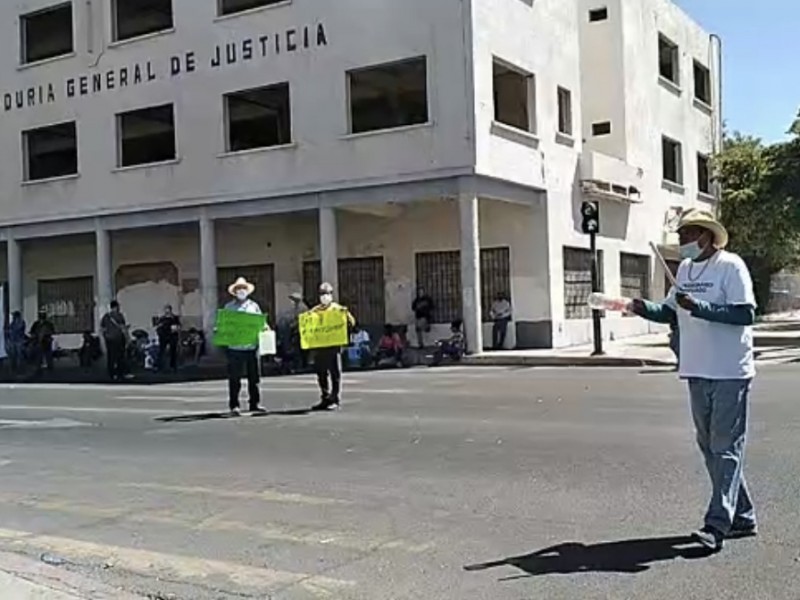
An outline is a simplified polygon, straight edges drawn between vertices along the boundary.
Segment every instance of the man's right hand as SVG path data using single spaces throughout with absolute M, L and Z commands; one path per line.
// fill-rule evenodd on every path
M 633 314 L 640 316 L 645 312 L 645 305 L 643 300 L 639 298 L 636 298 L 631 301 L 630 309 Z

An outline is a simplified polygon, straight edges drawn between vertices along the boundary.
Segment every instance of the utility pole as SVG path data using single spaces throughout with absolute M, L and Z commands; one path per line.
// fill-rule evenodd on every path
M 599 265 L 597 245 L 597 236 L 599 232 L 599 203 L 585 200 L 582 205 L 581 211 L 583 216 L 582 227 L 583 232 L 589 235 L 590 241 L 591 265 L 591 285 L 593 293 L 600 292 L 600 284 Z M 602 326 L 601 311 L 592 309 L 593 332 L 594 350 L 591 356 L 600 356 L 604 355 L 602 334 Z

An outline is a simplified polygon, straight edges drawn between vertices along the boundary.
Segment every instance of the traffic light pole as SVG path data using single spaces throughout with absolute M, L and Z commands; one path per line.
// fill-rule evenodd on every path
M 600 292 L 600 285 L 598 253 L 596 239 L 597 233 L 590 233 L 591 271 L 591 278 L 592 292 Z M 601 311 L 597 310 L 592 310 L 594 350 L 591 356 L 604 356 L 602 333 Z

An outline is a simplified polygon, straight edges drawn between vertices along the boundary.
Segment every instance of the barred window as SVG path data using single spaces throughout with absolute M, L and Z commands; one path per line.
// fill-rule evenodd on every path
M 361 326 L 381 326 L 385 323 L 386 313 L 384 270 L 384 261 L 382 256 L 372 257 L 340 259 L 338 263 L 338 273 L 339 285 L 338 296 L 339 302 L 348 307 Z M 303 287 L 305 300 L 312 306 L 318 303 L 318 289 L 321 282 L 321 266 L 319 261 L 306 261 L 303 267 Z
M 584 319 L 591 318 L 592 312 L 587 303 L 589 296 L 592 292 L 591 262 L 592 256 L 590 250 L 568 247 L 563 247 L 564 277 L 565 315 L 567 319 Z M 599 250 L 598 255 L 599 285 L 600 289 L 604 289 L 603 252 Z
M 256 287 L 251 299 L 259 304 L 262 311 L 268 318 L 268 322 L 272 327 L 276 323 L 275 306 L 274 264 L 270 264 L 233 267 L 222 267 L 217 269 L 218 285 L 218 294 L 220 306 L 223 306 L 232 300 L 227 288 L 239 277 L 243 277 Z
M 94 330 L 94 282 L 92 276 L 75 278 L 46 280 L 38 280 L 38 307 L 40 311 L 45 311 L 55 328 L 57 334 L 77 334 Z
M 620 253 L 620 266 L 621 292 L 622 296 L 630 298 L 641 298 L 648 299 L 650 296 L 650 257 L 646 256 L 626 253 Z
M 437 323 L 448 323 L 461 318 L 462 295 L 461 288 L 460 253 L 456 251 L 417 253 L 415 258 L 417 287 L 424 289 L 425 293 L 431 297 L 434 303 L 433 321 Z
M 416 253 L 416 276 L 417 286 L 422 288 L 433 300 L 435 306 L 433 320 L 437 323 L 448 323 L 462 318 L 462 297 L 460 251 L 443 251 L 443 252 Z M 481 297 L 483 320 L 488 322 L 491 306 L 497 294 L 504 293 L 511 299 L 510 270 L 510 249 L 506 247 L 481 249 Z

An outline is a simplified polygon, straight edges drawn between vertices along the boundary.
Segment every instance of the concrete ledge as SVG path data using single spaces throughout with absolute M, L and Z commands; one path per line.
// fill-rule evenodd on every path
M 462 364 L 472 366 L 515 366 L 534 367 L 539 366 L 560 367 L 675 367 L 674 362 L 648 358 L 625 357 L 615 356 L 539 356 L 482 354 L 463 358 Z

